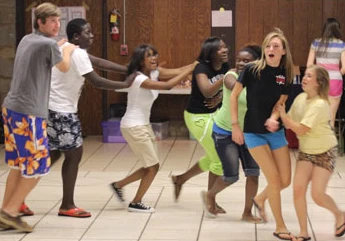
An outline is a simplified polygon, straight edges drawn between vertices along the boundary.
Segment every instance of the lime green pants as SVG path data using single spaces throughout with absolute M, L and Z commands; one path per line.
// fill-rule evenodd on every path
M 184 119 L 187 127 L 190 132 L 196 139 L 203 148 L 205 152 L 205 156 L 201 157 L 198 163 L 201 170 L 205 171 L 209 171 L 216 175 L 220 176 L 223 175 L 222 165 L 215 148 L 214 142 L 212 138 L 213 118 L 214 113 L 200 114 L 195 114 L 184 111 Z

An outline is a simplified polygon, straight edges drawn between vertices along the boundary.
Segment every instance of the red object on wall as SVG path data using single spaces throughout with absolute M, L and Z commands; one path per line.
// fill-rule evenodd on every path
M 290 129 L 286 129 L 285 132 L 286 138 L 288 142 L 288 147 L 292 149 L 298 149 L 299 145 L 299 143 L 295 133 Z
M 120 21 L 121 15 L 118 9 L 113 9 L 110 13 L 109 17 L 110 31 L 111 39 L 116 41 L 119 40 L 120 36 Z
M 119 40 L 120 36 L 119 30 L 118 26 L 114 25 L 111 30 L 112 30 L 110 34 L 112 39 L 112 40 L 116 41 Z

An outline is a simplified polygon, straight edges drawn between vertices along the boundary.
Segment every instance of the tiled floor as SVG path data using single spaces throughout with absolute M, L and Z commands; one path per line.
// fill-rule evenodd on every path
M 126 241 L 174 240 L 183 241 L 248 241 L 259 240 L 263 241 L 278 240 L 271 235 L 274 230 L 273 218 L 270 214 L 269 223 L 255 225 L 240 221 L 243 206 L 245 177 L 241 174 L 241 180 L 221 193 L 218 198 L 218 202 L 227 210 L 227 214 L 211 219 L 204 217 L 200 197 L 200 191 L 205 190 L 207 182 L 207 174 L 205 173 L 194 178 L 184 185 L 179 203 L 175 203 L 173 199 L 173 191 L 170 175 L 182 173 L 195 163 L 203 153 L 201 147 L 193 140 L 171 138 L 159 142 L 159 151 L 161 159 L 161 168 L 152 186 L 145 197 L 144 202 L 157 208 L 155 214 L 132 213 L 128 212 L 117 202 L 108 186 L 110 182 L 121 178 L 139 167 L 137 160 L 126 144 L 103 144 L 100 137 L 92 136 L 85 138 L 83 159 L 81 165 L 75 194 L 76 204 L 92 212 L 92 218 L 82 219 L 56 216 L 61 199 L 61 179 L 60 174 L 61 162 L 57 163 L 52 169 L 51 173 L 42 179 L 37 187 L 32 191 L 27 200 L 28 205 L 36 212 L 35 216 L 24 219 L 30 224 L 35 225 L 35 231 L 30 234 L 24 234 L 13 231 L 6 231 L 0 232 L 0 241 L 76 241 L 80 240 L 85 241 L 107 240 Z M 340 240 L 333 237 L 334 227 L 333 216 L 328 212 L 315 205 L 308 196 L 310 233 L 312 240 L 323 241 Z M 345 184 L 344 180 L 345 172 L 345 157 L 339 157 L 337 171 L 332 177 L 328 191 L 335 199 L 341 208 L 345 210 Z M 291 232 L 297 234 L 298 230 L 298 224 L 293 207 L 291 187 L 283 191 L 283 212 L 287 225 Z M 0 202 L 3 195 L 5 182 L 8 170 L 1 160 L 0 169 Z M 138 183 L 125 187 L 125 196 L 128 200 L 134 196 Z M 260 190 L 265 184 L 264 177 L 260 176 Z M 295 152 L 291 150 L 292 163 L 293 167 L 295 160 Z M 3 160 L 3 150 L 0 155 Z

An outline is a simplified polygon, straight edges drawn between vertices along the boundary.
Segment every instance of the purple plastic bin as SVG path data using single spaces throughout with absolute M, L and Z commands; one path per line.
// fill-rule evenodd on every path
M 108 119 L 110 120 L 104 121 L 102 122 L 103 138 L 103 143 L 126 143 L 126 141 L 122 135 L 120 129 L 120 119 Z

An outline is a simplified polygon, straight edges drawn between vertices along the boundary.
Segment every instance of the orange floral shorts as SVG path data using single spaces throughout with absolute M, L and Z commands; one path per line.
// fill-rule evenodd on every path
M 48 141 L 46 127 L 46 119 L 18 113 L 3 107 L 2 112 L 4 126 L 5 144 L 5 161 L 10 168 L 19 169 L 23 177 L 39 177 L 48 173 L 50 169 L 51 163 L 48 146 Z

